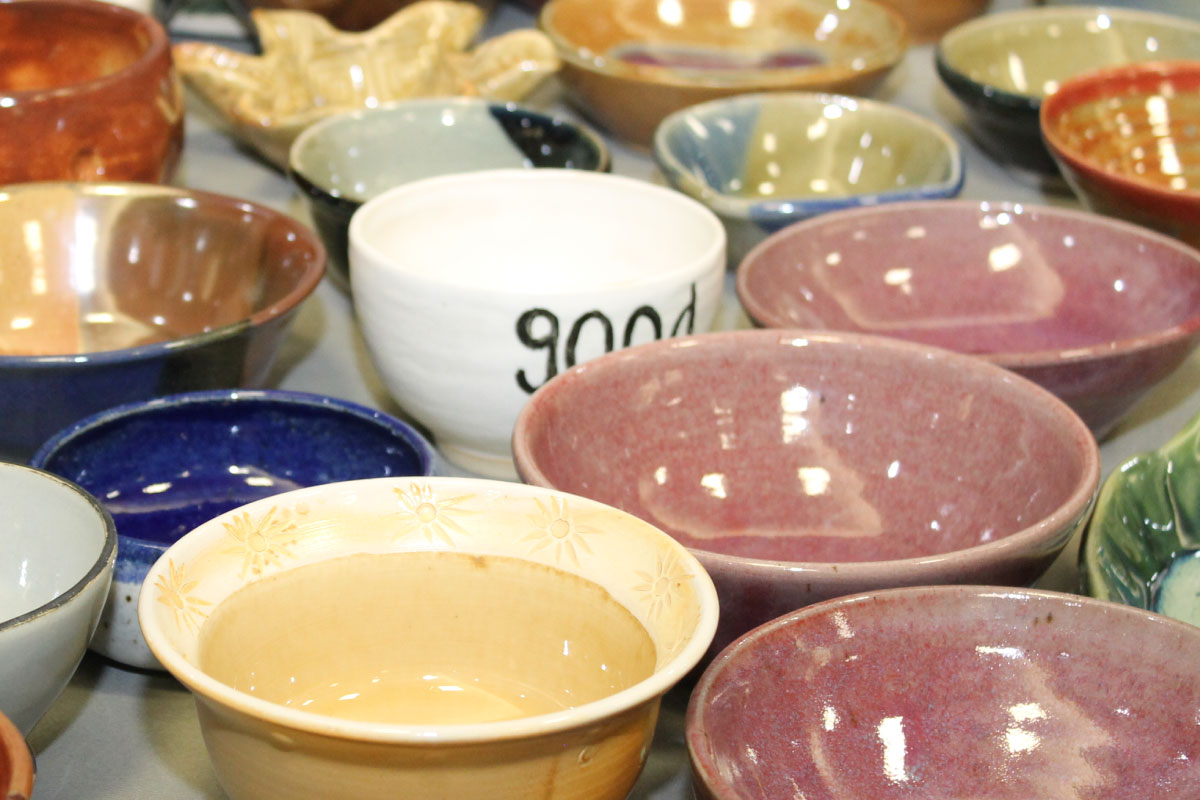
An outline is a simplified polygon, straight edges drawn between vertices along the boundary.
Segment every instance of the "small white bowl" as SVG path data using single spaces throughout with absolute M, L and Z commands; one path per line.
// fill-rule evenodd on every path
M 718 218 L 700 203 L 673 190 L 627 177 L 565 169 L 510 169 L 438 177 L 412 182 L 372 198 L 353 217 L 349 230 L 352 298 L 371 356 L 387 388 L 407 413 L 429 429 L 449 461 L 491 477 L 514 477 L 510 441 L 515 417 L 534 390 L 558 373 L 618 347 L 710 329 L 719 304 L 725 269 L 725 233 Z

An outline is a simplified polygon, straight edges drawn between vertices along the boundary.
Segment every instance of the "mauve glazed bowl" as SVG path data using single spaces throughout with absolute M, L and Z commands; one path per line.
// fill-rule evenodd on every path
M 712 653 L 754 626 L 807 604 L 855 592 L 896 586 L 948 583 L 1029 584 L 1040 575 L 1087 517 L 1099 480 L 1098 446 L 1086 426 L 1062 402 L 1031 382 L 977 358 L 883 337 L 804 331 L 765 330 L 724 332 L 652 343 L 603 356 L 561 374 L 535 393 L 517 419 L 512 442 L 519 475 L 527 482 L 591 497 L 649 520 L 688 546 L 713 577 L 721 600 L 721 621 Z

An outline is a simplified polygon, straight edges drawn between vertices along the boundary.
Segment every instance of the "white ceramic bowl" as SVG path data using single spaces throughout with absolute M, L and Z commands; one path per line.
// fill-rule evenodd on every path
M 425 179 L 390 190 L 368 201 L 353 217 L 349 232 L 352 295 L 369 351 L 389 391 L 409 415 L 429 429 L 443 453 L 457 465 L 493 477 L 514 477 L 510 440 L 515 417 L 531 393 L 557 373 L 619 347 L 710 329 L 719 304 L 725 268 L 725 234 L 719 219 L 702 204 L 668 188 L 621 176 L 562 169 L 484 171 Z
M 111 517 L 91 495 L 64 479 L 30 467 L 0 462 L 0 709 L 25 735 L 33 728 L 71 678 L 96 627 L 111 579 L 116 550 L 116 531 Z

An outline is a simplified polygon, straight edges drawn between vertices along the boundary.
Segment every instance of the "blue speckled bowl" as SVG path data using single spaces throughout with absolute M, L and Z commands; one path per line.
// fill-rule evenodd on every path
M 142 639 L 136 616 L 137 597 L 148 569 L 175 540 L 203 522 L 259 498 L 306 486 L 371 477 L 433 474 L 433 450 L 414 428 L 386 414 L 338 399 L 294 392 L 230 390 L 179 394 L 110 409 L 76 423 L 49 439 L 32 458 L 33 465 L 74 481 L 97 497 L 112 515 L 118 530 L 118 557 L 109 600 L 91 646 L 95 650 L 122 663 L 141 668 L 159 668 Z

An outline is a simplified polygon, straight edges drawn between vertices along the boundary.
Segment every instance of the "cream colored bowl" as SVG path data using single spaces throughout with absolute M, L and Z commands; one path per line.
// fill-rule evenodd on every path
M 715 634 L 716 592 L 701 565 L 675 540 L 629 514 L 584 498 L 517 484 L 454 478 L 384 478 L 324 485 L 267 498 L 219 516 L 184 536 L 150 569 L 138 610 L 146 641 L 161 663 L 195 693 L 201 729 L 220 783 L 232 799 L 376 798 L 624 798 L 635 782 L 649 748 L 661 696 L 697 663 Z

